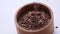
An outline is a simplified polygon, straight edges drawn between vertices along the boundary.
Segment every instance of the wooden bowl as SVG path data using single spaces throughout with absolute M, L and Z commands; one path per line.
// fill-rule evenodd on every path
M 19 34 L 53 34 L 54 28 L 53 15 L 53 13 L 50 7 L 49 7 L 45 4 L 41 3 L 30 3 L 26 5 L 21 8 L 16 12 L 15 19 L 16 26 L 18 33 Z M 33 8 L 34 4 L 36 4 L 41 8 L 47 10 L 44 12 L 49 13 L 47 14 L 51 16 L 50 20 L 48 24 L 42 28 L 37 30 L 27 30 L 19 26 L 18 22 L 20 15 L 22 15 L 27 12 L 27 8 L 29 10 L 33 10 Z

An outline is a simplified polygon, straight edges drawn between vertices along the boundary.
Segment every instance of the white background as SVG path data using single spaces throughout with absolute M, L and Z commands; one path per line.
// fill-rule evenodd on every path
M 60 0 L 0 0 L 0 34 L 17 34 L 17 31 L 15 25 L 14 17 L 17 10 L 18 9 L 25 4 L 33 2 L 41 2 L 49 6 L 50 6 L 50 7 L 53 11 L 54 14 L 54 34 L 60 34 L 59 30 L 60 32 Z M 58 27 L 59 28 L 55 28 L 57 25 Z

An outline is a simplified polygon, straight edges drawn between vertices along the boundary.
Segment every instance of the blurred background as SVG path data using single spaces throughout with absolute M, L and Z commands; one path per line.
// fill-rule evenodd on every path
M 59 30 L 60 32 L 60 0 L 0 0 L 0 34 L 17 34 L 17 30 L 16 30 L 14 18 L 15 14 L 19 8 L 25 5 L 26 4 L 33 2 L 39 2 L 43 3 L 47 5 L 52 9 L 54 16 L 54 34 L 60 34 Z M 56 28 L 56 26 L 57 26 L 57 27 Z

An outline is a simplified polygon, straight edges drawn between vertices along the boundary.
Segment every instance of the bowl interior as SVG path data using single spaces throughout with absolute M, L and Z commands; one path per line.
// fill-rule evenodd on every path
M 48 14 L 50 17 L 51 20 L 51 13 L 49 9 L 45 6 L 41 4 L 37 3 L 31 3 L 33 4 L 29 4 L 23 7 L 18 11 L 16 19 L 17 19 L 17 23 L 18 22 L 20 18 L 24 16 L 24 15 L 30 11 L 34 10 L 34 5 L 39 5 L 37 6 L 38 8 L 36 9 L 40 10 L 44 10 L 44 12 Z

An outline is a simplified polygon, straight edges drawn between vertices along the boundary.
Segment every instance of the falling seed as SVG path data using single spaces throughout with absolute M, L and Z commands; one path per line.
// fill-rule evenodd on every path
M 57 28 L 58 28 L 58 26 L 54 27 Z

